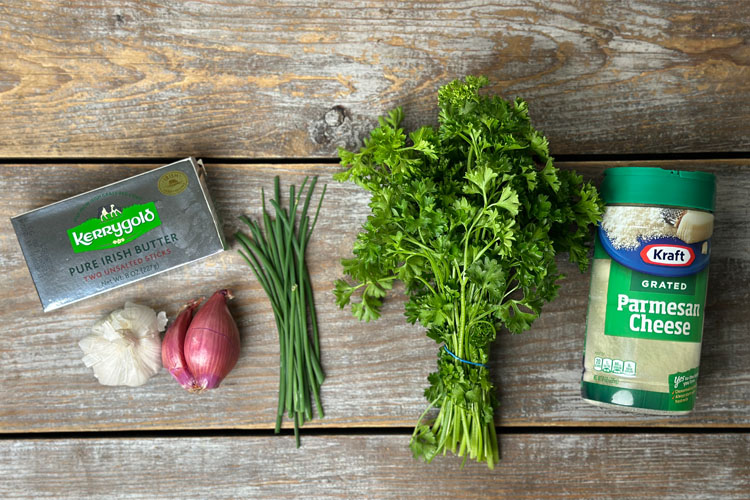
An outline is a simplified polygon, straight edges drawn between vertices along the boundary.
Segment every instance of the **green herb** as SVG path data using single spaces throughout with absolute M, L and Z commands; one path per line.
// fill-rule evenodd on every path
M 276 213 L 273 221 L 266 208 L 265 195 L 262 191 L 263 221 L 264 232 L 259 224 L 245 217 L 240 218 L 250 229 L 250 237 L 238 231 L 235 236 L 244 250 L 239 250 L 251 268 L 271 301 L 279 336 L 280 352 L 280 370 L 278 406 L 275 433 L 280 432 L 284 412 L 293 420 L 296 445 L 300 445 L 299 428 L 304 422 L 313 418 L 311 399 L 315 399 L 319 418 L 324 416 L 320 398 L 320 386 L 325 378 L 320 365 L 320 350 L 312 287 L 305 259 L 305 251 L 318 217 L 327 186 L 324 186 L 312 224 L 307 213 L 317 178 L 313 178 L 307 191 L 298 222 L 297 213 L 308 177 L 304 181 L 296 197 L 294 185 L 290 186 L 288 210 L 281 206 L 281 194 L 279 178 L 274 179 L 274 199 L 269 200 Z
M 479 95 L 479 89 L 488 83 L 485 78 L 467 77 L 465 81 L 455 81 L 439 89 L 439 129 L 425 126 L 406 136 L 400 125 L 404 116 L 400 108 L 391 112 L 370 135 L 359 152 L 339 151 L 342 165 L 348 168 L 334 177 L 338 181 L 351 180 L 371 193 L 371 214 L 353 245 L 353 258 L 342 260 L 343 270 L 351 279 L 336 281 L 335 294 L 341 308 L 350 303 L 353 314 L 364 322 L 380 317 L 381 302 L 397 278 L 404 283 L 409 297 L 405 307 L 407 321 L 424 325 L 430 338 L 443 345 L 438 354 L 438 370 L 428 376 L 430 386 L 424 393 L 430 404 L 418 421 L 411 440 L 413 454 L 429 462 L 439 453 L 452 452 L 494 466 L 499 458 L 493 412 L 497 402 L 486 366 L 489 360 L 489 346 L 502 326 L 517 334 L 529 328 L 545 304 L 556 296 L 560 277 L 554 257 L 564 251 L 583 271 L 587 265 L 591 224 L 597 223 L 603 207 L 595 188 L 571 171 L 559 171 L 553 164 L 546 138 L 531 126 L 526 103 L 519 99 L 511 103 L 498 97 Z M 436 418 L 428 423 L 422 423 L 432 406 L 440 408 Z

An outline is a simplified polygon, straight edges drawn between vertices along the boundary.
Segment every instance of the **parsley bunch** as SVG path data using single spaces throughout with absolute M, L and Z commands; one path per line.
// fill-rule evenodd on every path
M 430 404 L 418 421 L 410 445 L 415 456 L 430 461 L 439 453 L 449 451 L 493 466 L 499 459 L 494 417 L 497 402 L 488 372 L 489 346 L 502 326 L 514 334 L 528 329 L 541 312 L 542 305 L 556 297 L 560 277 L 554 255 L 565 251 L 582 271 L 587 267 L 590 226 L 598 221 L 603 207 L 596 189 L 573 172 L 557 170 L 550 155 L 546 138 L 531 126 L 525 101 L 518 99 L 512 103 L 495 96 L 479 95 L 479 89 L 488 83 L 485 77 L 468 77 L 463 81 L 457 80 L 439 89 L 439 129 L 425 125 L 407 136 L 400 127 L 404 114 L 399 107 L 381 120 L 359 152 L 338 151 L 345 170 L 335 175 L 337 181 L 352 181 L 371 193 L 371 213 L 354 243 L 353 258 L 342 260 L 343 270 L 349 279 L 336 281 L 335 294 L 340 308 L 350 304 L 353 314 L 362 321 L 378 319 L 382 301 L 396 279 L 403 281 L 409 298 L 404 308 L 408 322 L 424 325 L 428 336 L 443 346 L 438 354 L 438 370 L 428 376 L 430 386 L 424 393 Z M 435 420 L 422 422 L 432 407 L 440 408 Z

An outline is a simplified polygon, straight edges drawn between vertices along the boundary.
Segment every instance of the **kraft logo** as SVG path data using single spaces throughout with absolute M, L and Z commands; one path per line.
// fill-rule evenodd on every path
M 641 250 L 640 255 L 642 259 L 645 263 L 662 266 L 682 267 L 686 267 L 692 264 L 695 259 L 695 255 L 694 250 L 686 246 L 666 244 L 652 244 L 645 247 Z

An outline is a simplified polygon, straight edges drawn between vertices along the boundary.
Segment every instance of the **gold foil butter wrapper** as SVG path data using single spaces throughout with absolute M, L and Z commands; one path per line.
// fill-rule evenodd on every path
M 220 223 L 205 183 L 205 171 L 201 162 L 188 158 L 14 217 L 11 220 L 44 310 L 49 311 L 222 252 L 226 246 Z

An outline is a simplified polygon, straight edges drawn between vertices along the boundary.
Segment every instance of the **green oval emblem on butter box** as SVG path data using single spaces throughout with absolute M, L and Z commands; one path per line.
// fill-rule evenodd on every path
M 92 218 L 67 231 L 71 245 L 75 253 L 113 248 L 134 240 L 161 225 L 159 215 L 153 202 L 129 206 L 114 214 L 110 213 L 108 217 Z

